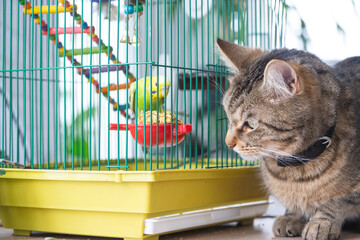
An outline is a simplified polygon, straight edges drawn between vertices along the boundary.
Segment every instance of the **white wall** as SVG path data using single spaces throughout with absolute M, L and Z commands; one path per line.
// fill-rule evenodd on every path
M 302 45 L 298 37 L 300 30 L 299 15 L 303 18 L 307 25 L 308 36 L 310 40 L 307 50 L 317 55 L 324 60 L 329 61 L 340 60 L 348 57 L 360 55 L 360 32 L 359 28 L 360 24 L 360 1 L 344 0 L 341 1 L 337 0 L 303 0 L 299 1 L 293 0 L 288 0 L 287 3 L 291 6 L 295 6 L 298 12 L 289 9 L 288 18 L 289 16 L 286 37 L 286 47 L 291 48 L 302 48 Z M 346 34 L 341 34 L 337 29 L 337 22 L 344 30 Z M 355 6 L 351 3 L 354 2 Z

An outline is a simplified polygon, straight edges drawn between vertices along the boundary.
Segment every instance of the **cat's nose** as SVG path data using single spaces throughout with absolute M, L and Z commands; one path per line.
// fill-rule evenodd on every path
M 237 145 L 235 144 L 233 145 L 226 145 L 231 149 L 232 149 Z
M 231 149 L 233 149 L 236 145 L 236 138 L 233 134 L 228 131 L 226 135 L 225 142 L 227 146 Z

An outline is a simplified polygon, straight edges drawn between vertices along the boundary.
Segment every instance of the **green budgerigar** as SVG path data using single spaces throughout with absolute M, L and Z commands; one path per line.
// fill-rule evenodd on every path
M 132 112 L 138 116 L 141 112 L 145 112 L 149 110 L 153 110 L 157 110 L 157 106 L 160 113 L 164 111 L 164 101 L 169 91 L 170 83 L 169 79 L 165 81 L 165 76 L 153 76 L 151 81 L 152 85 L 150 88 L 150 77 L 142 78 L 131 84 L 129 91 L 129 98 L 130 108 Z M 146 90 L 145 97 L 144 99 L 144 86 L 146 86 Z M 136 97 L 138 97 L 137 107 L 136 105 Z M 150 101 L 152 101 L 152 105 L 150 109 Z M 145 99 L 145 104 L 143 103 Z

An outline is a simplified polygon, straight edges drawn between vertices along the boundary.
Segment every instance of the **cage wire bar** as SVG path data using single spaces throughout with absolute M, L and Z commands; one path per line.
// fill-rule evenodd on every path
M 260 162 L 246 162 L 227 148 L 224 143 L 227 126 L 226 116 L 221 105 L 222 96 L 228 85 L 226 78 L 229 73 L 219 58 L 216 48 L 216 39 L 221 38 L 242 45 L 264 49 L 280 48 L 283 44 L 287 5 L 284 0 L 172 0 L 154 1 L 136 0 L 114 1 L 21 0 L 17 1 L 2 1 L 1 8 L 1 82 L 0 153 L 2 161 L 0 167 L 75 170 L 141 170 L 219 168 L 254 165 Z M 138 122 L 139 109 L 156 110 L 156 117 L 150 114 L 150 124 L 155 130 L 141 133 L 140 129 L 146 129 L 147 124 Z M 161 110 L 170 115 L 170 123 L 164 125 L 164 138 L 170 140 L 161 145 L 159 121 Z M 192 125 L 192 132 L 186 134 L 183 142 L 179 133 L 181 125 L 177 124 L 177 119 Z M 135 83 L 134 114 L 129 104 L 130 87 Z M 124 130 L 110 131 L 109 124 L 125 124 Z M 148 147 L 143 147 L 136 142 L 146 138 L 154 139 Z M 134 140 L 129 132 L 133 126 L 140 131 L 134 131 Z M 165 86 L 165 98 L 160 98 Z M 145 96 L 151 94 L 149 102 Z

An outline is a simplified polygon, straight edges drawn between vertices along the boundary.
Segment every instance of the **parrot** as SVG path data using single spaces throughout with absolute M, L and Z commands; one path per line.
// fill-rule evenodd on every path
M 170 85 L 170 81 L 165 79 L 165 77 L 161 75 L 159 76 L 152 76 L 152 85 L 150 88 L 150 77 L 142 78 L 131 84 L 129 90 L 129 98 L 130 108 L 133 113 L 137 116 L 140 114 L 149 110 L 157 110 L 157 106 L 159 106 L 159 112 L 163 112 L 164 110 L 163 104 L 166 97 L 169 91 Z M 146 95 L 145 99 L 144 98 L 144 86 L 146 86 Z M 138 95 L 138 102 L 136 107 L 136 95 Z M 150 101 L 152 101 L 152 109 L 150 109 Z M 144 106 L 144 100 L 145 100 L 145 107 Z M 137 85 L 138 89 L 135 89 Z M 159 101 L 159 104 L 156 102 Z

